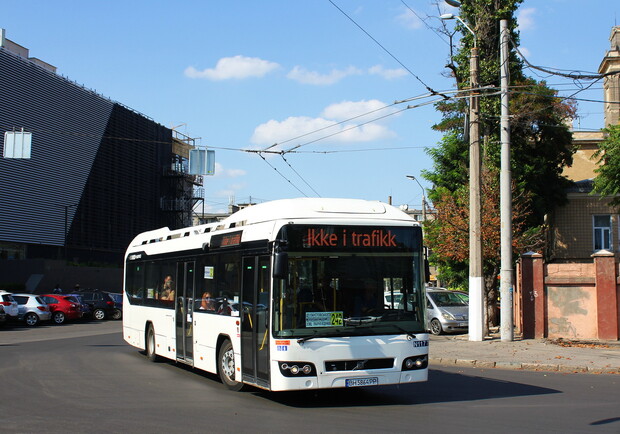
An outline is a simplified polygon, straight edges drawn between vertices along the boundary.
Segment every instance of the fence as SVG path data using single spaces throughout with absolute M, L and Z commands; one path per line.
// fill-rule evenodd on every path
M 620 335 L 620 302 L 618 270 L 618 264 L 612 252 L 602 250 L 592 255 L 592 261 L 585 263 L 545 263 L 541 254 L 531 252 L 521 256 L 517 269 L 517 283 L 514 300 L 515 304 L 515 323 L 524 338 L 549 338 L 618 340 Z

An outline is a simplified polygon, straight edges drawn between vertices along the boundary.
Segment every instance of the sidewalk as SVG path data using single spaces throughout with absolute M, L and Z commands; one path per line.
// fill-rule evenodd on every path
M 620 341 L 595 341 L 585 342 L 562 340 L 538 339 L 530 339 L 522 340 L 516 336 L 513 342 L 502 342 L 499 335 L 495 334 L 481 342 L 471 342 L 467 334 L 461 335 L 451 335 L 431 336 L 429 346 L 430 368 L 434 365 L 453 365 L 484 368 L 493 368 L 544 371 L 551 371 L 604 374 L 620 374 Z

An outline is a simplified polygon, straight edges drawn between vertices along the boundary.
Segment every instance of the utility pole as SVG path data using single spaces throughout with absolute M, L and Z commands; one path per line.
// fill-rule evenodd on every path
M 512 236 L 512 208 L 510 151 L 509 98 L 508 92 L 509 78 L 509 49 L 508 45 L 509 33 L 507 20 L 500 20 L 501 33 L 500 38 L 501 92 L 501 159 L 500 182 L 500 216 L 501 226 L 500 235 L 501 239 L 500 306 L 500 327 L 501 341 L 514 341 L 513 297 Z
M 473 44 L 470 56 L 470 100 L 469 115 L 470 119 L 469 136 L 470 214 L 469 242 L 470 246 L 469 263 L 469 294 L 470 298 L 469 313 L 469 341 L 482 341 L 484 337 L 484 292 L 482 262 L 481 209 L 481 168 L 479 132 L 479 125 L 478 68 L 479 61 L 477 43 Z M 474 42 L 477 40 L 474 34 Z
M 470 179 L 469 234 L 469 313 L 468 328 L 470 341 L 482 341 L 484 337 L 485 325 L 484 304 L 484 291 L 482 265 L 481 200 L 481 167 L 479 133 L 479 103 L 478 88 L 479 62 L 477 40 L 476 34 L 459 16 L 451 14 L 444 14 L 439 17 L 444 20 L 451 19 L 456 19 L 472 34 L 474 43 L 470 55 L 470 92 L 469 115 L 469 175 Z M 448 4 L 454 7 L 460 7 L 460 2 L 455 0 L 445 0 Z

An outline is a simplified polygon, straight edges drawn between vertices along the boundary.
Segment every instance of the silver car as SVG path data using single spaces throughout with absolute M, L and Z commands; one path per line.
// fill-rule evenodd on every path
M 446 289 L 437 289 L 427 288 L 427 305 L 426 312 L 427 314 L 428 328 L 432 334 L 438 335 L 447 332 L 468 332 L 468 317 L 469 307 L 468 303 L 461 293 L 457 293 Z
M 51 312 L 48 305 L 44 302 L 42 298 L 36 295 L 30 294 L 13 294 L 13 297 L 18 304 L 18 319 L 24 321 L 29 326 L 37 326 L 42 321 L 47 321 L 51 320 Z

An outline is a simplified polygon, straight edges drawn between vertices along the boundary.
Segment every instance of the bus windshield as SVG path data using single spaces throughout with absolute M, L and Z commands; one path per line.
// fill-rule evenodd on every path
M 363 228 L 350 226 L 314 226 L 296 225 L 283 231 L 282 236 L 288 241 L 288 278 L 274 282 L 274 333 L 276 337 L 289 337 L 308 338 L 326 336 L 345 336 L 425 333 L 423 299 L 423 287 L 421 247 L 421 235 L 418 227 Z

